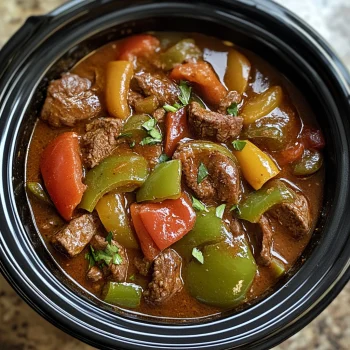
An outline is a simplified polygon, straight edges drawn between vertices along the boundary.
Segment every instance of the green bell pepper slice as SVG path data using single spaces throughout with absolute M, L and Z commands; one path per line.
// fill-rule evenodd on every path
M 262 215 L 263 214 L 275 205 L 284 202 L 291 202 L 295 199 L 296 195 L 293 190 L 287 187 L 281 180 L 275 180 L 271 181 L 259 190 L 251 193 L 239 204 L 238 209 L 239 218 L 246 220 L 253 223 L 257 223 Z
M 309 149 L 305 150 L 300 160 L 293 164 L 293 174 L 297 176 L 308 176 L 313 174 L 317 172 L 322 166 L 323 162 L 323 158 L 321 153 L 316 150 L 307 150 Z
M 211 152 L 217 151 L 219 152 L 233 160 L 236 164 L 237 163 L 237 159 L 229 149 L 219 144 L 213 142 L 207 141 L 190 141 L 185 144 L 185 145 L 195 153 L 200 152 L 206 152 L 204 151 Z
M 186 60 L 193 59 L 199 59 L 202 55 L 201 50 L 195 45 L 195 41 L 192 39 L 183 39 L 170 48 L 166 51 L 160 55 L 160 59 L 163 69 L 168 70 L 174 68 L 178 64 L 180 64 Z
M 119 306 L 131 308 L 137 308 L 140 304 L 142 292 L 142 287 L 138 285 L 131 283 L 126 283 L 108 282 L 105 286 L 103 292 L 103 300 L 107 303 Z
M 284 274 L 285 274 L 286 270 L 284 264 L 275 258 L 272 258 L 272 259 L 271 263 L 269 267 L 272 271 L 275 277 L 278 278 Z
M 106 158 L 97 166 L 89 171 L 86 176 L 85 181 L 87 188 L 84 193 L 82 200 L 79 207 L 92 213 L 97 203 L 103 195 L 111 191 L 124 192 L 131 192 L 142 185 L 145 181 L 149 173 L 148 168 L 148 163 L 144 157 L 134 154 L 128 154 L 124 155 L 113 155 Z
M 138 191 L 136 197 L 137 202 L 148 201 L 152 201 L 157 202 L 162 201 L 166 199 L 176 199 L 180 197 L 181 193 L 181 160 L 172 160 L 157 165 L 156 167 Z
M 101 221 L 107 232 L 112 232 L 113 236 L 113 239 L 117 241 L 125 247 L 133 249 L 138 249 L 139 247 L 138 241 L 130 225 L 129 219 L 125 205 L 125 199 L 123 194 L 111 192 L 103 196 L 98 202 L 95 207 Z
M 45 191 L 40 183 L 36 182 L 27 182 L 26 185 L 27 192 L 29 192 L 37 199 L 49 205 L 53 206 L 53 204 L 48 195 Z
M 193 248 L 198 247 L 209 244 L 217 243 L 227 239 L 232 238 L 232 236 L 223 220 L 217 217 L 215 213 L 215 208 L 209 208 L 208 211 L 197 212 L 196 222 L 194 228 L 188 233 L 180 240 L 174 244 L 173 248 L 184 258 L 189 261 L 191 258 Z
M 202 251 L 204 260 L 202 264 L 194 259 L 189 263 L 185 271 L 185 283 L 191 295 L 201 302 L 214 306 L 228 308 L 234 307 L 244 301 L 255 276 L 257 269 L 256 263 L 245 239 L 241 237 L 233 242 L 233 245 L 223 242 L 217 244 L 205 246 Z

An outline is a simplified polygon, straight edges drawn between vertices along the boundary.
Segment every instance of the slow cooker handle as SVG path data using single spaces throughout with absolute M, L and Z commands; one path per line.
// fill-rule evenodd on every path
M 33 35 L 44 22 L 48 19 L 47 16 L 30 16 L 23 25 L 11 38 L 3 47 L 0 51 L 0 79 L 3 77 L 9 65 L 13 60 L 19 52 L 24 50 L 25 46 L 32 37 Z

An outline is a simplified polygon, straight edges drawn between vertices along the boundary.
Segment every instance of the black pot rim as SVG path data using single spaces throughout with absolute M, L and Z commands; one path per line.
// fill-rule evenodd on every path
M 26 79 L 20 73 L 35 48 L 24 48 L 22 52 L 15 49 L 19 42 L 33 41 L 33 46 L 37 45 L 64 23 L 71 23 L 73 14 L 77 16 L 89 8 L 94 9 L 96 5 L 112 1 L 86 1 L 85 3 L 75 0 L 63 5 L 46 16 L 30 18 L 6 45 L 0 53 L 0 162 L 5 165 L 1 171 L 0 218 L 2 225 L 0 233 L 0 270 L 22 298 L 41 315 L 66 332 L 92 345 L 107 348 L 121 347 L 127 349 L 143 348 L 172 349 L 223 349 L 243 346 L 247 348 L 267 348 L 277 344 L 298 331 L 319 314 L 338 294 L 350 278 L 350 224 L 346 217 L 345 208 L 349 207 L 350 190 L 348 183 L 338 183 L 336 194 L 338 201 L 332 209 L 333 219 L 327 228 L 344 234 L 335 237 L 344 243 L 336 248 L 332 242 L 316 247 L 314 253 L 288 282 L 276 292 L 255 305 L 237 314 L 220 319 L 198 324 L 174 325 L 154 323 L 123 316 L 100 309 L 87 298 L 77 295 L 58 280 L 36 254 L 36 247 L 27 235 L 18 215 L 12 182 L 14 155 L 16 140 L 11 140 L 11 135 L 18 135 L 19 123 L 24 116 L 13 116 L 10 112 L 15 106 L 15 101 L 10 99 L 16 94 L 13 90 L 19 79 Z M 340 61 L 324 41 L 303 22 L 292 13 L 275 3 L 239 0 L 235 5 L 231 1 L 220 0 L 214 5 L 209 1 L 195 1 L 205 6 L 238 6 L 246 7 L 263 14 L 271 20 L 283 22 L 287 27 L 305 40 L 313 49 L 318 51 L 324 62 L 329 62 L 328 73 L 337 84 L 337 92 L 342 94 L 343 102 L 347 99 L 347 110 L 350 116 L 350 76 Z M 349 124 L 339 118 L 336 122 L 340 127 L 337 134 L 343 143 L 342 155 L 336 155 L 341 165 L 341 172 L 338 181 L 349 175 Z M 152 8 L 170 5 L 192 6 L 182 0 L 151 5 L 148 1 L 141 1 L 143 6 Z M 326 255 L 325 249 L 330 249 L 334 254 L 327 266 L 317 259 Z M 296 279 L 303 274 L 302 285 L 295 289 Z M 250 318 L 256 309 L 260 312 L 254 315 L 254 327 L 251 327 Z M 283 301 L 283 307 L 275 302 L 279 295 Z M 228 14 L 219 13 L 223 18 Z M 28 105 L 22 101 L 24 108 Z M 271 12 L 275 17 L 271 19 Z

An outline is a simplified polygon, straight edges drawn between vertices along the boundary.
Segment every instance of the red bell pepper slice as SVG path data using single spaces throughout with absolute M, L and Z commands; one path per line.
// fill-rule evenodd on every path
M 165 148 L 165 152 L 168 157 L 171 157 L 173 154 L 179 141 L 184 138 L 189 136 L 186 108 L 182 108 L 175 112 L 169 112 L 167 113 L 165 122 L 166 128 Z
M 71 220 L 74 210 L 81 200 L 86 187 L 82 182 L 83 174 L 78 137 L 77 133 L 71 132 L 67 132 L 58 136 L 48 144 L 42 154 L 40 165 L 41 173 L 47 190 L 55 206 L 62 217 L 67 221 Z
M 189 62 L 175 67 L 170 74 L 170 78 L 178 81 L 185 80 L 189 81 L 194 84 L 195 89 L 198 90 L 199 94 L 205 99 L 205 101 L 212 105 L 219 105 L 221 100 L 227 95 L 227 89 L 222 85 L 215 72 L 209 63 L 202 61 L 196 62 Z
M 180 239 L 194 227 L 196 215 L 188 198 L 184 193 L 180 198 L 174 200 L 170 199 L 159 203 L 153 203 L 143 204 L 140 210 L 140 217 L 147 231 L 160 250 L 165 249 Z
M 155 52 L 155 51 L 160 45 L 159 40 L 153 36 L 144 34 L 142 35 L 138 35 L 132 36 L 124 40 L 121 44 L 119 48 L 119 55 L 118 60 L 122 60 L 131 61 L 136 57 L 141 56 L 146 56 Z
M 160 252 L 160 251 L 146 229 L 141 219 L 140 215 L 140 211 L 143 206 L 143 204 L 132 203 L 130 207 L 130 211 L 133 225 L 140 242 L 141 248 L 146 259 L 152 262 Z

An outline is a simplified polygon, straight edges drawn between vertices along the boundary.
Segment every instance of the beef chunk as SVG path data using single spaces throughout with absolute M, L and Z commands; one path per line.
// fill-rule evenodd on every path
M 116 138 L 120 132 L 122 126 L 122 122 L 120 119 L 108 118 L 101 118 L 94 121 L 86 125 L 86 134 L 82 138 L 82 147 L 83 159 L 84 163 L 88 168 L 92 168 L 99 164 L 103 159 L 111 155 L 117 144 Z
M 97 225 L 92 214 L 85 214 L 70 221 L 70 223 L 61 230 L 55 234 L 52 240 L 52 244 L 59 250 L 68 256 L 73 257 L 80 253 L 84 248 L 91 240 L 97 231 Z
M 309 205 L 307 200 L 303 194 L 297 194 L 295 200 L 291 203 L 284 203 L 277 205 L 270 210 L 269 214 L 278 220 L 280 224 L 288 228 L 294 238 L 298 239 L 306 235 L 310 232 L 311 225 L 311 221 Z
M 165 302 L 182 289 L 183 283 L 181 276 L 181 272 L 182 260 L 180 256 L 172 249 L 167 249 L 160 253 L 154 261 L 154 271 L 152 276 L 153 278 L 144 294 L 145 299 L 149 302 L 157 304 L 161 304 Z
M 174 83 L 161 71 L 154 71 L 150 72 L 148 71 L 142 70 L 135 75 L 135 79 L 145 95 L 147 96 L 154 95 L 157 99 L 160 105 L 168 104 L 172 105 L 178 100 L 179 90 L 175 83 Z
M 103 271 L 104 275 L 115 281 L 120 282 L 124 282 L 127 277 L 127 273 L 129 262 L 127 254 L 125 248 L 116 241 L 112 240 L 111 244 L 118 247 L 118 253 L 122 260 L 120 264 L 114 264 L 112 261 L 108 266 L 104 266 Z M 91 242 L 91 246 L 96 250 L 105 250 L 108 244 L 105 238 L 99 235 L 95 235 Z
M 152 145 L 147 145 L 143 146 L 138 144 L 137 143 L 133 149 L 133 151 L 144 157 L 147 161 L 151 170 L 153 170 L 158 163 L 159 165 L 159 157 L 161 156 L 162 152 L 162 146 L 158 144 Z
M 78 75 L 67 73 L 62 75 L 62 78 L 51 82 L 47 91 L 47 95 L 41 114 L 41 118 L 48 121 L 49 124 L 55 127 L 59 127 L 63 125 L 72 126 L 78 121 L 95 117 L 101 113 L 101 105 L 99 99 L 91 89 L 91 83 L 88 79 L 79 77 Z
M 95 282 L 97 282 L 103 279 L 103 274 L 101 270 L 96 266 L 92 266 L 87 273 L 87 277 L 90 281 Z
M 273 232 L 268 219 L 265 215 L 262 215 L 258 223 L 261 229 L 262 234 L 262 238 L 260 255 L 258 259 L 258 264 L 266 266 L 270 265 L 272 258 L 271 252 Z
M 230 221 L 230 232 L 234 235 L 232 236 L 237 237 L 243 235 L 244 235 L 244 231 L 241 222 L 237 219 L 233 217 Z
M 236 104 L 240 103 L 241 99 L 241 97 L 239 93 L 235 91 L 230 91 L 226 96 L 226 97 L 222 99 L 219 105 L 219 107 L 218 112 L 222 114 L 227 114 L 227 109 L 232 103 L 236 103 Z
M 190 146 L 190 143 L 185 143 L 179 145 L 173 156 L 173 159 L 180 159 L 182 164 L 182 169 L 187 186 L 193 190 L 198 198 L 206 201 L 217 200 L 232 203 L 238 203 L 240 192 L 240 180 L 238 167 L 233 160 L 219 152 L 215 151 L 210 153 L 204 152 L 194 154 Z M 201 162 L 206 166 L 209 174 L 201 183 L 197 184 L 198 169 Z
M 164 121 L 166 112 L 164 109 L 165 108 L 160 108 L 156 109 L 153 113 L 153 118 L 156 119 L 157 123 L 160 124 L 164 124 L 165 120 Z
M 134 265 L 138 271 L 140 275 L 146 276 L 149 274 L 152 263 L 152 262 L 148 260 L 144 257 L 144 258 L 135 257 L 134 261 Z
M 189 120 L 189 124 L 194 133 L 200 138 L 213 138 L 220 142 L 226 142 L 230 139 L 238 136 L 242 130 L 243 124 L 243 119 L 240 117 L 235 117 L 222 114 L 215 112 L 209 111 L 203 108 L 197 102 L 193 102 L 189 105 L 188 114 Z

